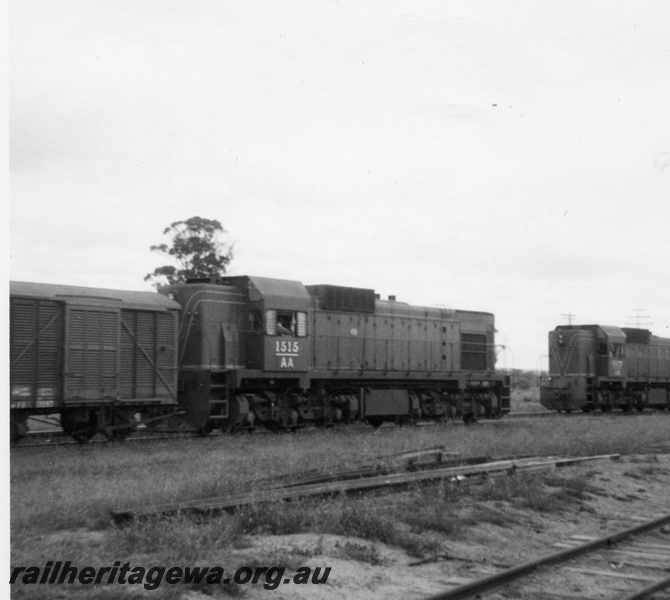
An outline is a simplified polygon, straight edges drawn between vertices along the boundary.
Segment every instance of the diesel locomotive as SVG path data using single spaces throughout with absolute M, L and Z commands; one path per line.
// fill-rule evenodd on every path
M 31 414 L 59 413 L 64 431 L 83 442 L 100 432 L 111 438 L 124 438 L 140 424 L 155 428 L 178 417 L 199 432 L 249 430 L 257 426 L 289 431 L 306 425 L 330 425 L 362 420 L 376 427 L 384 423 L 461 418 L 468 422 L 481 417 L 499 417 L 509 412 L 509 376 L 495 371 L 494 317 L 490 313 L 414 306 L 377 296 L 374 290 L 327 285 L 304 286 L 301 282 L 249 276 L 236 276 L 161 287 L 158 292 L 129 292 L 68 286 L 14 282 L 10 283 L 10 390 L 12 438 L 21 437 Z
M 549 374 L 540 381 L 540 402 L 546 409 L 570 412 L 578 409 L 588 412 L 598 409 L 606 413 L 616 408 L 623 411 L 640 410 L 645 408 L 670 409 L 670 339 L 658 337 L 646 329 L 593 325 L 569 325 L 557 327 L 549 333 Z

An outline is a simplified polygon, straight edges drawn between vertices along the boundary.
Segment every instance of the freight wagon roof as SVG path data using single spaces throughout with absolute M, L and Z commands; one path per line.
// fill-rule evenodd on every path
M 87 304 L 121 306 L 125 308 L 138 308 L 148 310 L 162 310 L 179 309 L 180 305 L 164 295 L 155 292 L 143 291 L 127 291 L 55 284 L 10 281 L 10 297 L 20 297 L 45 299 L 75 304 Z

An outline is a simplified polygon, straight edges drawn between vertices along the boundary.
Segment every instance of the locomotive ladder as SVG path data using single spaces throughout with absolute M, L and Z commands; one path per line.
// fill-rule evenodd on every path
M 212 372 L 211 377 L 209 391 L 210 414 L 209 419 L 213 421 L 221 421 L 229 418 L 229 391 L 226 373 L 216 373 Z

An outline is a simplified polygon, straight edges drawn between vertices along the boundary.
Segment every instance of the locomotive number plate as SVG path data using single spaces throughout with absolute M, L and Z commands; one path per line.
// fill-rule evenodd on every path
M 279 368 L 295 368 L 294 359 L 299 357 L 299 341 L 289 341 L 283 340 L 275 342 L 275 354 L 280 361 Z

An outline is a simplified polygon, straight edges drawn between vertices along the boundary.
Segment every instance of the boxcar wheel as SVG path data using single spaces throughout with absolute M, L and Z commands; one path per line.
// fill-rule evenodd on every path
M 129 410 L 109 409 L 104 414 L 104 419 L 103 432 L 109 441 L 118 441 L 126 439 L 129 435 L 135 431 L 137 423 L 135 417 L 135 413 Z
M 63 410 L 61 414 L 61 422 L 64 431 L 79 443 L 86 443 L 98 432 L 98 415 L 96 409 L 78 408 L 69 409 Z
M 28 428 L 27 423 L 28 415 L 19 415 L 12 413 L 10 417 L 10 442 L 16 442 L 27 434 Z
M 208 420 L 208 422 L 203 426 L 197 429 L 197 435 L 200 437 L 208 437 L 210 434 L 215 428 L 214 423 L 212 420 Z

